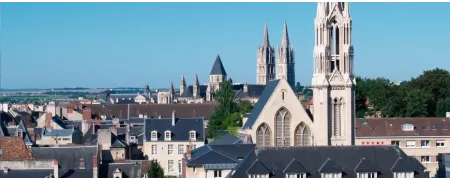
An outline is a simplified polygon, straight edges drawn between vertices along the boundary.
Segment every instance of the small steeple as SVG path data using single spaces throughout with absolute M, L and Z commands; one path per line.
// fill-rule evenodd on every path
M 267 24 L 267 22 L 265 22 L 264 31 L 262 46 L 263 47 L 270 47 L 269 36 Z
M 199 86 L 199 84 L 198 75 L 196 74 L 193 86 Z
M 282 38 L 281 45 L 282 48 L 288 48 L 289 46 L 290 45 L 288 32 L 287 25 L 286 21 L 284 21 L 284 26 Z
M 186 87 L 186 83 L 184 75 L 184 73 L 181 78 L 180 86 L 185 87 Z
M 173 82 L 171 82 L 171 85 L 169 90 L 170 94 L 175 94 L 175 92 Z
M 212 69 L 210 73 L 210 75 L 222 75 L 226 76 L 227 74 L 224 68 L 223 64 L 219 55 L 217 55 L 216 59 L 213 65 Z

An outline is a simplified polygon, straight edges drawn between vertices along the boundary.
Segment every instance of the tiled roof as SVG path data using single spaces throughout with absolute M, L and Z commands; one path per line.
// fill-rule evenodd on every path
M 0 137 L 0 150 L 2 150 L 0 156 L 2 161 L 3 160 L 24 160 L 29 158 L 29 153 L 22 138 L 23 137 Z
M 93 114 L 97 113 L 99 115 L 106 115 L 109 119 L 113 116 L 122 119 L 128 119 L 128 111 L 129 113 L 129 117 L 139 117 L 139 114 L 147 114 L 148 117 L 157 117 L 160 115 L 164 118 L 168 118 L 172 116 L 172 112 L 175 110 L 178 117 L 183 118 L 204 117 L 205 119 L 209 119 L 213 112 L 214 108 L 214 104 L 206 103 L 200 104 L 107 104 L 103 105 L 99 104 L 88 104 L 84 106 L 90 108 Z M 129 111 L 127 110 L 129 106 Z
M 250 173 L 254 172 L 259 174 L 263 172 L 267 174 L 272 178 L 285 178 L 286 173 L 282 170 L 289 168 L 293 160 L 295 160 L 304 167 L 308 178 L 320 178 L 322 173 L 342 173 L 342 178 L 354 178 L 358 175 L 356 169 L 361 166 L 362 159 L 368 160 L 372 167 L 366 166 L 370 171 L 378 173 L 378 178 L 393 178 L 393 172 L 414 172 L 416 178 L 425 177 L 428 175 L 424 172 L 425 167 L 416 159 L 408 156 L 397 146 L 317 146 L 315 147 L 312 146 L 308 147 L 267 147 L 257 148 L 236 166 L 235 173 L 229 176 L 236 178 L 246 178 Z
M 356 138 L 390 136 L 450 136 L 450 118 L 443 118 L 427 117 L 425 118 L 360 118 L 356 119 Z M 404 125 L 410 125 L 414 126 L 412 130 L 403 130 Z

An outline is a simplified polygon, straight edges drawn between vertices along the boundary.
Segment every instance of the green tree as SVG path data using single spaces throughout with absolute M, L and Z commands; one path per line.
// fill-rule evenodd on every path
M 159 163 L 156 159 L 152 159 L 154 160 L 151 160 L 151 163 L 149 171 L 147 173 L 147 178 L 164 178 L 164 171 L 160 164 Z
M 419 89 L 415 89 L 408 92 L 407 91 L 406 104 L 406 116 L 409 117 L 425 117 L 429 115 L 428 109 L 432 101 L 432 96 L 429 94 Z
M 225 81 L 221 83 L 219 91 L 216 92 L 214 98 L 217 102 L 216 106 L 214 108 L 213 114 L 210 119 L 208 123 L 208 137 L 213 138 L 213 139 L 217 137 L 217 130 L 227 130 L 226 126 L 222 125 L 225 119 L 231 114 L 237 111 L 237 106 L 234 100 L 234 98 L 235 94 L 233 90 L 232 83 L 229 81 Z
M 364 118 L 368 109 L 365 103 L 367 95 L 364 93 L 367 93 L 360 88 L 364 87 L 365 80 L 360 77 L 357 77 L 356 79 L 356 83 L 358 84 L 355 88 L 355 99 L 356 113 L 356 117 L 359 118 Z
M 242 118 L 240 113 L 236 112 L 235 112 L 226 117 L 223 121 L 222 125 L 222 129 L 225 130 L 229 127 L 233 127 L 242 126 Z
M 303 86 L 301 86 L 300 82 L 297 82 L 295 86 L 294 91 L 298 93 L 303 91 Z
M 251 102 L 247 100 L 241 100 L 243 101 L 239 101 L 237 104 L 238 111 L 242 114 L 246 113 L 250 113 L 253 108 L 253 106 Z
M 436 116 L 439 117 L 446 117 L 446 112 L 450 112 L 450 98 L 445 98 L 447 99 L 442 99 L 438 100 L 436 107 Z

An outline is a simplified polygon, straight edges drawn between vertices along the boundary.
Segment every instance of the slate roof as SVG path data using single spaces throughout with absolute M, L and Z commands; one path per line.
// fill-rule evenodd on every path
M 450 118 L 430 117 L 426 117 L 422 118 L 357 118 L 355 126 L 356 126 L 356 137 L 374 137 L 397 136 L 450 136 Z M 405 124 L 410 124 L 414 125 L 414 131 L 403 131 L 401 126 Z
M 53 175 L 53 169 L 27 169 L 23 170 L 22 169 L 18 170 L 10 170 L 6 175 L 2 170 L 0 173 L 0 178 L 45 178 L 51 175 Z M 77 171 L 71 170 L 59 170 L 58 172 L 59 178 L 92 178 L 93 174 L 93 173 L 92 169 L 85 169 L 83 170 L 75 170 Z
M 139 117 L 139 114 L 147 114 L 149 118 L 152 117 L 156 118 L 160 115 L 164 118 L 172 118 L 172 112 L 175 110 L 177 114 L 177 117 L 183 118 L 187 118 L 204 117 L 205 119 L 209 119 L 213 112 L 214 108 L 214 104 L 210 103 L 201 103 L 203 104 L 196 103 L 191 104 L 128 104 L 130 105 L 122 104 L 87 104 L 84 106 L 90 108 L 93 114 L 104 115 L 108 118 L 112 118 L 112 116 L 122 119 L 128 119 L 128 117 L 135 117 Z M 129 112 L 128 110 L 129 106 Z
M 93 169 L 93 158 L 97 151 L 97 146 L 68 146 L 66 147 L 32 147 L 34 159 L 39 160 L 51 160 L 55 159 L 58 160 L 59 165 L 61 169 L 66 170 L 70 169 L 75 170 L 80 169 L 80 159 L 84 159 L 85 165 L 85 169 Z
M 251 84 L 247 84 L 247 92 L 244 92 L 243 85 L 242 88 L 237 91 L 239 92 L 236 92 L 236 96 L 238 99 L 241 98 L 259 98 L 263 92 L 266 86 L 267 85 Z
M 172 134 L 171 141 L 190 141 L 189 136 L 189 132 L 192 130 L 196 131 L 197 138 L 196 139 L 197 142 L 203 142 L 205 139 L 204 124 L 204 120 L 203 116 L 198 118 L 176 118 L 174 127 L 172 124 L 172 118 L 168 118 L 156 119 L 157 118 L 146 119 L 145 124 L 145 135 L 146 141 L 151 141 L 151 132 L 155 130 L 158 132 L 158 141 L 164 141 L 164 133 L 166 130 L 170 130 Z
M 286 174 L 292 174 L 290 173 L 294 174 L 298 174 L 305 173 L 309 172 L 302 166 L 300 162 L 295 159 L 292 159 L 292 160 L 283 171 Z M 372 171 L 368 171 L 366 172 L 370 172 Z
M 42 131 L 42 136 L 72 136 L 75 131 L 73 130 L 75 129 L 54 129 L 52 130 L 48 129 L 44 129 L 43 133 Z
M 213 65 L 212 69 L 210 73 L 210 75 L 227 75 L 227 74 L 223 65 L 221 59 L 219 55 L 217 55 L 216 59 Z
M 355 178 L 358 168 L 365 169 L 375 168 L 379 178 L 393 178 L 393 172 L 405 172 L 403 171 L 415 172 L 415 177 L 426 177 L 424 171 L 425 167 L 418 162 L 415 158 L 409 157 L 397 146 L 320 146 L 316 147 L 265 147 L 257 148 L 236 166 L 235 173 L 229 176 L 235 178 L 247 178 L 249 170 L 252 172 L 260 172 L 270 170 L 270 178 L 285 178 L 285 170 L 289 168 L 294 160 L 303 166 L 308 178 L 321 178 L 320 172 L 336 172 L 341 170 L 343 178 Z M 370 166 L 362 165 L 362 159 L 368 160 Z M 403 162 L 399 163 L 397 159 L 402 159 Z M 254 165 L 257 162 L 265 166 L 258 165 Z M 397 166 L 404 169 L 396 169 Z
M 139 145 L 143 145 L 144 141 L 144 128 L 143 126 L 141 127 L 131 127 L 130 130 L 129 135 L 131 136 L 135 136 L 137 139 L 137 144 Z
M 29 158 L 29 153 L 22 138 L 23 137 L 0 137 L 0 150 L 1 148 L 2 152 L 0 155 L 0 160 L 25 160 Z
M 257 102 L 254 106 L 248 119 L 244 125 L 243 125 L 242 129 L 251 129 L 258 118 L 263 109 L 278 85 L 280 81 L 280 80 L 276 79 L 278 80 L 273 80 L 268 82 Z
M 192 97 L 194 96 L 193 89 L 193 85 L 188 85 L 190 86 L 187 86 L 183 92 L 183 94 L 179 94 L 181 95 L 178 97 L 184 98 L 182 97 L 187 98 Z M 198 91 L 198 93 L 199 97 L 203 97 L 202 98 L 206 97 L 206 95 L 207 85 L 199 85 L 198 88 L 199 93 Z
M 213 145 L 219 145 L 236 144 L 243 144 L 243 139 L 228 133 L 222 136 L 210 143 L 208 144 Z
M 134 163 L 128 162 L 130 163 L 109 163 L 108 170 L 108 178 L 113 178 L 114 172 L 117 168 L 118 169 L 122 171 L 122 178 L 141 178 L 142 173 L 141 171 L 142 165 L 139 163 Z
M 253 144 L 240 144 L 218 145 L 208 144 L 196 149 L 191 151 L 191 158 L 185 163 L 189 166 L 199 166 L 209 164 L 237 164 L 242 159 L 252 152 L 256 146 Z

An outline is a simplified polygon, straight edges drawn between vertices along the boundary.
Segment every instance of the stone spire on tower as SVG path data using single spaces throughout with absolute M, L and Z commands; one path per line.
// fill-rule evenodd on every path
M 184 93 L 185 88 L 187 87 L 184 75 L 184 73 L 181 78 L 180 87 L 180 95 Z
M 293 87 L 295 86 L 295 70 L 294 49 L 290 45 L 288 31 L 287 24 L 285 20 L 284 25 L 283 33 L 282 37 L 281 44 L 278 49 L 277 68 L 276 75 L 277 73 L 277 79 L 281 79 L 283 78 L 287 80 L 289 84 Z
M 268 29 L 267 27 L 267 23 L 265 23 L 264 29 L 263 40 L 262 44 L 258 47 L 257 54 L 257 71 L 256 69 L 257 75 L 257 84 L 265 84 L 269 81 L 275 79 L 275 63 L 274 48 L 270 46 Z

